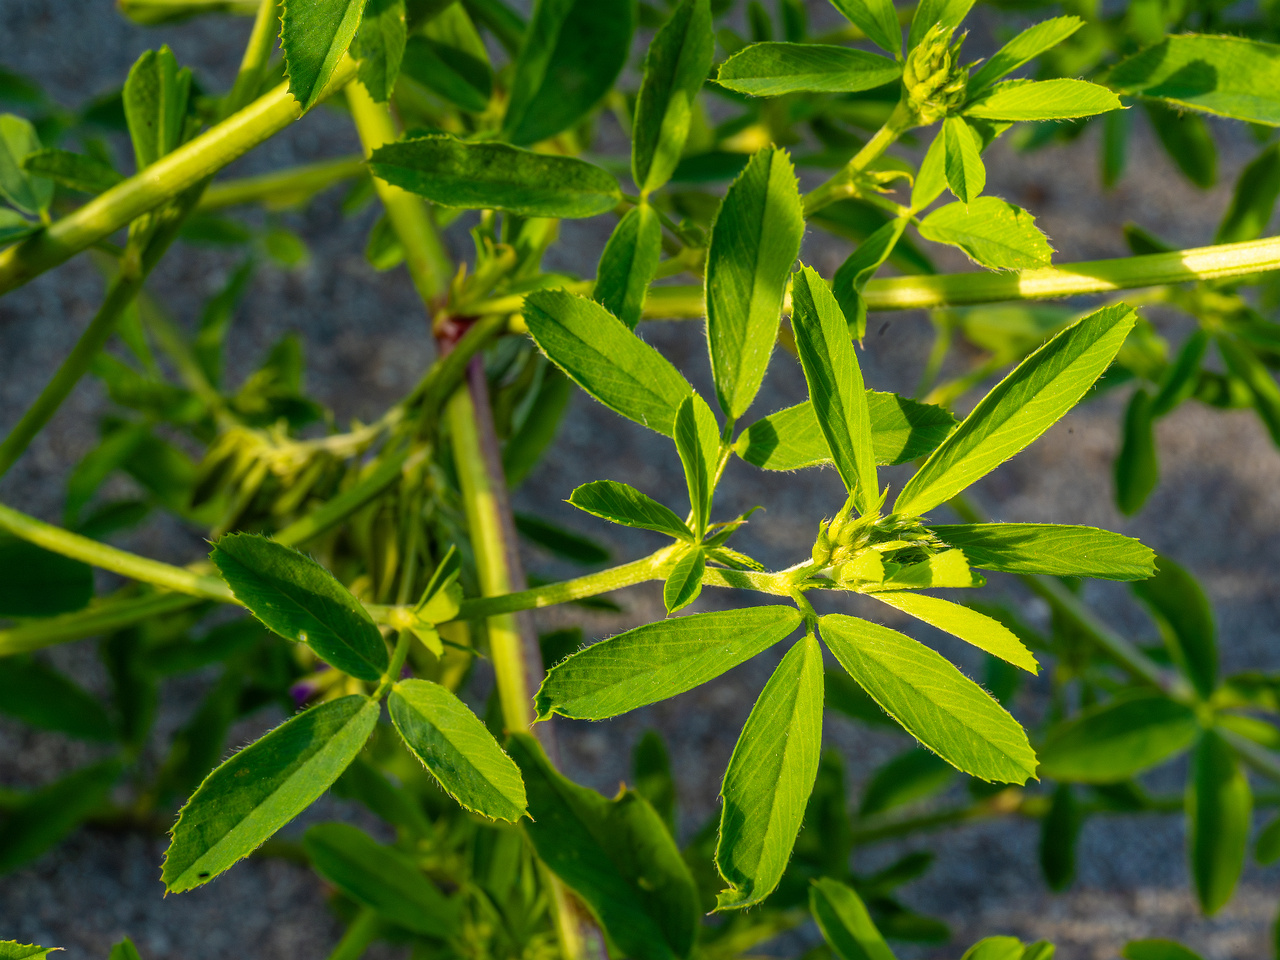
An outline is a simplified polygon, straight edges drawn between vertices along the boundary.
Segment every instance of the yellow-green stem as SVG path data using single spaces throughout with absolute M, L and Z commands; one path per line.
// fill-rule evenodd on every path
M 224 118 L 241 109 L 251 101 L 260 86 L 275 43 L 278 0 L 259 0 L 254 23 L 236 79 L 222 106 L 220 114 Z
M 362 158 L 350 157 L 307 164 L 267 174 L 215 182 L 206 191 L 197 209 L 201 211 L 211 211 L 239 205 L 263 203 L 268 209 L 278 209 L 295 205 L 336 184 L 365 175 L 367 169 Z
M 860 194 L 857 178 L 869 165 L 880 157 L 912 124 L 915 116 L 905 101 L 900 101 L 894 108 L 889 118 L 864 146 L 832 177 L 804 197 L 804 214 L 807 218 L 829 204 Z

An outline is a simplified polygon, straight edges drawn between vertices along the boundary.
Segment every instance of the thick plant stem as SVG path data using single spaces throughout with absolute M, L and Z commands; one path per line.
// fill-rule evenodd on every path
M 118 184 L 21 243 L 0 252 L 0 294 L 7 293 L 107 237 L 137 218 L 206 178 L 298 119 L 302 114 L 301 105 L 289 92 L 285 82 L 134 176 Z M 339 63 L 326 90 L 330 93 L 344 86 L 356 75 L 357 63 L 348 56 Z

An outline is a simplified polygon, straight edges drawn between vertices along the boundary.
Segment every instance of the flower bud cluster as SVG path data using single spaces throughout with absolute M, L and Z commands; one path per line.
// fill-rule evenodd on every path
M 852 519 L 849 504 L 833 520 L 822 524 L 812 552 L 812 560 L 839 584 L 846 585 L 882 579 L 886 572 L 885 562 L 897 566 L 927 559 L 946 547 L 934 534 L 926 529 L 918 517 L 895 514 L 885 517 L 873 515 Z
M 932 124 L 965 102 L 968 76 L 968 68 L 959 63 L 959 54 L 964 35 L 952 42 L 954 29 L 938 24 L 931 28 L 922 40 L 909 54 L 904 65 L 903 82 L 909 106 L 915 112 L 919 125 Z

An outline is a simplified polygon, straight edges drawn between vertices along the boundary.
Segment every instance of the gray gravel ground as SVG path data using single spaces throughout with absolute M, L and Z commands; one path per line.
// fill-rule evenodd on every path
M 1279 668 L 1280 457 L 1252 416 L 1185 406 L 1158 426 L 1163 482 L 1140 517 L 1126 521 L 1112 507 L 1110 477 L 1121 400 L 1113 396 L 1070 415 L 1046 438 L 979 485 L 978 499 L 997 518 L 1095 524 L 1138 536 L 1199 574 L 1216 604 L 1226 669 Z M 1055 940 L 1063 960 L 1113 959 L 1126 939 L 1158 935 L 1181 939 L 1212 960 L 1255 960 L 1269 954 L 1280 872 L 1251 868 L 1233 902 L 1214 919 L 1201 918 L 1188 891 L 1180 817 L 1091 819 L 1081 839 L 1079 879 L 1069 893 L 1050 895 L 1038 874 L 1035 824 L 999 820 L 859 852 L 859 869 L 874 869 L 911 848 L 936 848 L 939 861 L 905 896 L 916 909 L 943 917 L 955 931 L 954 947 L 904 956 L 954 956 L 978 936 L 999 933 Z M 323 957 L 341 933 L 312 874 L 281 862 L 251 860 L 201 891 L 163 899 L 158 879 L 159 840 L 83 831 L 42 861 L 0 880 L 0 937 L 65 946 L 69 960 L 104 956 L 111 942 L 129 933 L 149 960 Z M 332 196 L 285 220 L 308 240 L 313 258 L 298 272 L 260 271 L 232 339 L 232 369 L 243 374 L 278 336 L 296 329 L 307 344 L 309 389 L 344 419 L 373 416 L 405 391 L 432 356 L 422 312 L 403 273 L 375 274 L 360 255 L 372 214 L 345 222 Z M 989 159 L 989 190 L 1032 209 L 1066 261 L 1125 254 L 1120 225 L 1134 220 L 1180 246 L 1206 244 L 1253 145 L 1238 130 L 1225 130 L 1221 186 L 1201 193 L 1181 180 L 1144 132 L 1137 134 L 1131 171 L 1113 193 L 1097 187 L 1095 139 L 1027 157 L 997 145 Z M 152 31 L 130 25 L 101 0 L 5 0 L 0 5 L 0 61 L 42 82 L 55 99 L 73 106 L 119 82 L 139 52 L 165 41 L 213 89 L 229 82 L 248 27 L 244 21 L 212 20 Z M 690 832 L 714 811 L 719 779 L 743 719 L 775 660 L 765 656 L 682 698 L 601 725 L 565 724 L 561 727 L 566 770 L 579 781 L 610 791 L 625 776 L 630 745 L 649 726 L 668 738 L 682 795 L 682 831 Z M 520 494 L 519 502 L 611 544 L 617 557 L 637 556 L 651 541 L 587 522 L 559 501 L 578 483 L 604 476 L 623 479 L 651 493 L 682 486 L 677 464 L 664 441 L 578 396 L 549 459 Z M 62 267 L 0 301 L 0 429 L 7 429 L 49 377 L 97 305 L 103 283 L 83 259 Z M 726 484 L 723 511 L 768 504 L 741 537 L 741 548 L 769 563 L 789 563 L 808 550 L 817 521 L 839 507 L 841 486 L 831 471 L 769 476 L 736 462 Z M 58 518 L 67 470 L 92 446 L 105 400 L 97 384 L 86 380 L 0 487 L 0 499 L 50 519 Z M 923 363 L 928 325 L 923 314 L 873 317 L 863 361 L 869 385 L 911 393 Z M 93 756 L 92 749 L 0 720 L 0 787 L 28 789 Z M 248 173 L 355 151 L 357 144 L 340 114 L 322 111 L 239 161 L 233 172 Z M 159 269 L 152 288 L 178 319 L 189 323 L 235 264 L 226 254 L 183 247 Z M 906 742 L 831 719 L 826 739 L 845 754 L 852 791 Z M 539 614 L 539 627 L 578 621 L 598 637 L 662 615 L 656 587 L 627 590 L 625 617 L 595 618 L 558 610 Z M 707 380 L 705 348 L 694 324 L 652 324 L 644 334 L 703 386 Z M 569 224 L 554 266 L 589 276 L 608 224 Z M 184 563 L 201 548 L 196 534 L 162 524 L 123 545 Z M 1085 595 L 1117 627 L 1141 638 L 1150 630 L 1121 588 L 1090 584 Z M 804 395 L 799 367 L 781 358 L 767 380 L 757 410 L 775 410 Z M 51 651 L 51 659 L 92 686 L 106 686 L 88 644 Z M 822 235 L 811 235 L 804 256 L 828 276 L 849 248 Z M 171 689 L 161 709 L 161 734 L 183 721 L 191 689 Z M 1017 599 L 1032 619 L 1046 614 L 996 575 L 991 587 Z M 531 552 L 528 568 L 553 574 L 569 572 Z M 1176 791 L 1182 770 L 1158 771 L 1157 787 Z M 1031 717 L 1041 701 L 1033 684 L 1017 707 Z M 1186 321 L 1152 312 L 1158 327 L 1178 333 Z M 938 647 L 964 663 L 967 652 L 935 636 Z M 721 594 L 698 601 L 704 610 L 734 602 Z M 270 720 L 236 731 L 243 743 Z M 454 252 L 465 254 L 465 234 L 453 233 Z M 942 256 L 945 268 L 965 269 L 963 262 Z

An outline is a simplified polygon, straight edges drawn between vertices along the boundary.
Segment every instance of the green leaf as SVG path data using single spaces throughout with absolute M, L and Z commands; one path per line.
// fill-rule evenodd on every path
M 1125 780 L 1168 759 L 1187 748 L 1195 738 L 1198 727 L 1194 712 L 1188 707 L 1158 694 L 1139 694 L 1094 706 L 1051 730 L 1040 751 L 1041 775 L 1065 782 L 1113 783 Z
M 718 871 L 730 887 L 718 894 L 716 910 L 741 909 L 759 902 L 772 892 L 782 877 L 802 823 L 806 801 L 812 791 L 817 773 L 821 743 L 823 698 L 822 651 L 812 632 L 792 646 L 766 684 L 744 726 L 730 760 L 720 793 L 723 804 L 715 858 Z
M 0 826 L 0 874 L 7 873 L 38 858 L 69 834 L 87 817 L 98 810 L 106 801 L 124 766 L 119 759 L 112 758 L 77 770 L 25 796 L 10 810 Z
M 1038 674 L 1039 666 L 1033 655 L 1007 627 L 995 620 L 967 607 L 940 598 L 909 592 L 876 592 L 875 598 L 887 604 L 952 635 L 996 657 L 1034 674 Z
M 23 216 L 15 211 L 0 206 L 0 246 L 5 246 L 18 241 L 37 232 L 42 228 L 42 224 L 28 220 Z M 5 162 L 0 158 L 0 167 Z
M 1166 37 L 1164 41 L 1135 54 L 1114 67 L 1106 78 L 1109 86 L 1121 93 L 1166 101 L 1180 107 L 1262 124 L 1280 125 L 1280 46 L 1233 37 L 1185 34 Z
M 612 210 L 622 196 L 613 177 L 600 168 L 576 158 L 541 154 L 493 142 L 465 142 L 444 134 L 409 138 L 377 148 L 370 157 L 370 168 L 377 177 L 444 206 L 469 209 L 491 208 L 531 217 L 586 218 Z
M 1236 182 L 1231 202 L 1213 241 L 1218 244 L 1253 240 L 1263 235 L 1274 211 L 1277 199 L 1280 195 L 1280 143 L 1266 148 L 1245 167 Z
M 820 618 L 819 625 L 824 642 L 845 669 L 881 707 L 920 742 L 959 769 L 981 779 L 996 782 L 1022 783 L 1035 774 L 1036 758 L 1021 727 L 993 698 L 961 673 L 942 656 L 909 637 L 885 627 L 848 616 L 833 614 Z
M 703 575 L 705 570 L 705 552 L 700 546 L 687 551 L 674 565 L 664 584 L 663 599 L 668 613 L 673 613 L 692 603 L 701 592 Z
M 352 46 L 352 54 L 360 60 L 357 77 L 375 101 L 384 102 L 389 100 L 398 77 L 406 46 L 407 34 L 405 0 L 367 0 L 360 25 Z
M 978 568 L 1020 574 L 1088 577 L 1117 580 L 1143 580 L 1154 573 L 1155 553 L 1138 540 L 1108 531 L 1086 526 L 1047 524 L 990 523 L 930 526 L 931 530 L 948 545 L 962 550 L 971 565 Z
M 41 149 L 27 155 L 22 162 L 23 169 L 31 176 L 38 176 L 78 191 L 94 195 L 103 192 L 125 179 L 110 165 L 96 158 L 60 149 Z
M 1127 960 L 1203 960 L 1198 954 L 1176 942 L 1164 939 L 1148 939 L 1128 942 L 1120 953 Z
M 1248 781 L 1232 748 L 1213 730 L 1202 732 L 1194 753 L 1186 806 L 1188 826 L 1190 867 L 1201 906 L 1206 915 L 1213 915 L 1231 899 L 1243 868 L 1251 820 L 1252 797 Z
M 985 938 L 972 945 L 963 955 L 961 960 L 1023 960 L 1024 948 L 1022 943 L 1017 938 L 1009 936 L 996 936 Z
M 865 33 L 867 38 L 887 53 L 896 56 L 902 51 L 902 29 L 892 0 L 832 0 L 833 5 L 851 22 Z
M 637 16 L 635 0 L 537 0 L 509 85 L 511 96 L 503 122 L 502 133 L 511 142 L 525 146 L 551 137 L 577 123 L 607 94 L 627 61 Z
M 514 521 L 517 532 L 527 540 L 559 558 L 585 566 L 590 566 L 605 562 L 611 557 L 610 552 L 595 541 L 563 528 L 544 519 L 527 513 L 515 512 Z
M 1280 816 L 1272 820 L 1258 835 L 1255 848 L 1255 857 L 1259 864 L 1265 866 L 1271 865 L 1280 859 Z
M 1212 607 L 1203 589 L 1194 577 L 1167 557 L 1162 555 L 1156 561 L 1157 571 L 1152 578 L 1132 585 L 1133 592 L 1144 604 L 1158 627 L 1171 657 L 1189 678 L 1202 698 L 1209 699 L 1217 685 L 1218 655 L 1215 624 Z
M 806 401 L 760 419 L 742 432 L 734 444 L 734 451 L 747 462 L 768 470 L 794 470 L 831 463 L 831 452 L 810 402 Z M 874 454 L 877 464 L 899 464 L 931 453 L 955 427 L 956 419 L 944 408 L 918 402 L 895 394 L 868 390 L 867 399 Z
M 655 729 L 646 731 L 636 743 L 632 753 L 632 770 L 637 792 L 647 800 L 662 819 L 670 834 L 675 835 L 677 793 L 667 749 L 661 735 Z
M 210 774 L 183 807 L 172 831 L 172 840 L 165 857 L 162 878 L 169 892 L 182 892 L 204 884 L 246 856 L 321 796 L 360 752 L 377 723 L 381 704 L 367 696 L 353 695 L 323 703 L 292 718 L 232 756 Z
M 389 666 L 389 659 L 382 635 L 361 603 L 321 565 L 297 551 L 259 535 L 235 534 L 219 538 L 210 556 L 235 594 L 264 625 L 287 639 L 305 643 L 327 663 L 363 680 L 378 681 Z
M 319 99 L 334 71 L 352 42 L 361 22 L 365 0 L 286 0 L 283 5 L 282 16 L 281 45 L 291 94 L 301 103 L 304 111 L 310 109 Z
M 693 540 L 693 535 L 685 523 L 673 511 L 626 484 L 615 481 L 603 480 L 581 485 L 573 491 L 567 502 L 593 515 L 622 525 L 651 530 L 683 540 Z
M 858 812 L 860 817 L 868 817 L 938 793 L 954 781 L 956 774 L 955 768 L 929 750 L 912 748 L 888 761 L 876 770 L 867 785 Z
M 398 850 L 379 843 L 363 831 L 347 823 L 317 823 L 306 831 L 302 844 L 312 865 L 319 874 L 356 902 L 377 912 L 381 917 L 417 934 L 443 939 L 455 934 L 459 924 L 458 903 L 448 900 L 424 874 L 411 857 Z
M 531 335 L 543 352 L 586 392 L 616 412 L 666 436 L 672 436 L 679 407 L 692 390 L 687 381 L 661 354 L 640 339 L 623 323 L 594 301 L 564 292 L 540 290 L 526 296 L 523 313 Z
M 53 182 L 31 175 L 22 168 L 26 157 L 40 150 L 41 146 L 36 130 L 27 119 L 11 114 L 0 114 L 0 197 L 23 213 L 38 215 L 47 209 L 53 194 Z M 7 229 L 17 232 L 19 225 L 11 219 Z
M 908 220 L 902 216 L 884 224 L 863 241 L 836 271 L 832 281 L 832 291 L 855 339 L 861 341 L 865 335 L 867 308 L 862 292 L 866 284 L 887 259 L 891 257 L 903 235 Z
M 732 420 L 742 415 L 752 402 L 762 382 L 779 329 L 783 296 L 793 263 L 797 257 L 804 229 L 802 204 L 793 167 L 785 151 L 768 146 L 756 153 L 728 190 L 712 227 L 705 273 L 707 331 L 712 370 L 721 409 Z
M 809 891 L 810 911 L 828 945 L 839 960 L 894 960 L 894 955 L 872 920 L 862 900 L 852 888 L 833 879 L 824 877 L 815 881 Z
M 629 211 L 618 224 L 601 254 L 593 298 L 633 330 L 640 320 L 649 285 L 654 278 L 661 252 L 662 228 L 658 215 L 649 204 L 643 203 Z
M 919 44 L 931 27 L 937 24 L 947 27 L 957 27 L 966 18 L 975 0 L 923 0 L 917 6 L 910 25 L 907 47 L 909 51 Z
M 463 110 L 474 113 L 483 113 L 488 107 L 492 91 L 492 73 L 487 63 L 465 51 L 428 37 L 415 35 L 407 39 L 401 67 L 403 73 Z
M 21 944 L 14 941 L 0 941 L 0 960 L 44 960 L 50 953 L 64 949 L 59 947 L 47 948 L 31 944 Z
M 966 588 L 982 586 L 985 581 L 973 573 L 961 550 L 951 549 L 934 555 L 926 560 L 903 567 L 878 584 L 874 584 L 874 589 L 891 591 L 904 590 L 917 590 L 933 588 Z M 872 589 L 871 584 L 865 589 Z
M 81 610 L 88 605 L 93 596 L 93 571 L 87 564 L 57 554 L 7 534 L 0 534 L 0 617 L 46 617 Z
M 811 407 L 828 445 L 834 464 L 861 515 L 878 511 L 880 500 L 869 410 L 864 383 L 845 318 L 829 287 L 813 269 L 805 266 L 794 276 L 792 294 L 793 307 L 792 322 L 797 349 L 809 389 Z
M 1105 87 L 1082 80 L 1062 78 L 1042 81 L 1026 80 L 1015 80 L 998 83 L 963 107 L 963 115 L 988 120 L 1023 121 L 1065 119 L 1092 116 L 1123 108 L 1117 96 Z
M 935 201 L 946 188 L 946 139 L 941 130 L 934 137 L 921 162 L 912 186 L 911 197 L 911 207 L 913 212 L 922 211 Z
M 720 452 L 720 430 L 715 417 L 709 406 L 697 393 L 693 393 L 682 403 L 677 415 L 673 437 L 684 469 L 694 521 L 694 536 L 699 542 L 706 532 L 712 504 Z
M 1216 343 L 1230 373 L 1243 382 L 1252 395 L 1255 408 L 1275 443 L 1280 445 L 1280 387 L 1268 369 L 1252 350 L 1233 338 L 1218 335 Z
M 425 680 L 410 679 L 397 682 L 389 696 L 388 707 L 392 720 L 404 741 L 447 793 L 466 809 L 497 820 L 518 821 L 526 812 L 525 792 L 517 768 L 503 752 L 481 720 L 447 688 Z
M 896 80 L 902 73 L 902 66 L 894 60 L 860 50 L 833 45 L 775 42 L 764 42 L 750 45 L 737 52 L 721 65 L 716 79 L 720 85 L 734 91 L 755 96 L 778 96 L 797 92 L 842 93 L 870 90 Z
M 30 726 L 58 732 L 89 741 L 110 741 L 113 737 L 113 724 L 99 700 L 55 670 L 35 660 L 23 657 L 9 656 L 0 660 L 0 711 L 18 719 Z
M 983 195 L 969 204 L 954 202 L 931 212 L 919 225 L 920 235 L 928 240 L 957 246 L 974 261 L 987 268 L 1014 270 L 1049 266 L 1053 250 L 1046 237 L 1035 225 L 1035 218 L 1025 210 L 997 197 Z
M 632 133 L 632 177 L 643 196 L 660 188 L 670 179 L 684 149 L 693 115 L 694 102 L 710 70 L 714 53 L 714 38 L 709 0 L 682 0 L 653 38 L 646 54 L 643 76 L 636 102 Z
M 1129 142 L 1132 129 L 1132 115 L 1127 111 L 1113 111 L 1104 115 L 1102 121 L 1101 178 L 1104 188 L 1109 190 L 1115 187 L 1124 174 L 1129 154 Z
M 640 794 L 625 790 L 611 801 L 564 778 L 550 765 L 537 741 L 527 734 L 514 734 L 506 747 L 520 768 L 528 790 L 530 819 L 524 828 L 542 861 L 587 903 L 620 953 L 636 960 L 668 960 L 687 957 L 692 951 L 698 926 L 698 894 L 693 878 L 659 815 Z
M 1123 303 L 1105 307 L 1069 326 L 1030 355 L 983 398 L 957 429 L 949 436 L 905 486 L 895 502 L 894 512 L 920 515 L 945 502 L 1033 442 L 1077 402 L 1113 360 L 1137 318 L 1133 310 Z
M 172 151 L 182 142 L 186 120 L 192 77 L 190 68 L 179 69 L 174 55 L 166 44 L 159 51 L 149 50 L 142 54 L 130 70 L 122 94 L 125 115 L 135 154 L 137 169 L 141 171 Z
M 986 173 L 980 154 L 980 144 L 975 133 L 961 117 L 953 116 L 945 119 L 941 131 L 943 137 L 945 174 L 948 186 L 957 199 L 966 204 L 977 198 L 985 187 Z
M 735 667 L 793 633 L 802 616 L 791 606 L 773 605 L 671 618 L 641 626 L 582 650 L 550 669 L 534 700 L 539 720 L 556 714 L 575 719 L 605 719 L 688 691 Z
M 1050 889 L 1059 893 L 1069 887 L 1075 876 L 1077 844 L 1084 817 L 1079 809 L 1073 787 L 1064 783 L 1057 786 L 1052 795 L 1049 808 L 1041 823 L 1039 856 L 1042 872 Z
M 1021 32 L 983 63 L 969 79 L 968 90 L 972 93 L 978 93 L 994 82 L 1062 42 L 1073 34 L 1083 25 L 1084 21 L 1075 16 L 1062 16 L 1043 21 Z
M 574 392 L 573 382 L 555 366 L 549 363 L 544 365 L 542 380 L 523 420 L 504 446 L 502 456 L 503 473 L 510 488 L 515 489 L 538 464 L 555 437 L 562 417 Z
M 1139 511 L 1159 481 L 1159 464 L 1154 435 L 1151 395 L 1140 388 L 1133 394 L 1127 407 L 1123 425 L 1123 440 L 1114 464 L 1114 477 L 1117 506 L 1124 515 L 1131 516 Z
M 1144 101 L 1143 106 L 1162 145 L 1184 175 L 1193 183 L 1203 189 L 1209 189 L 1217 182 L 1217 146 L 1203 117 L 1190 113 L 1184 113 L 1168 107 L 1157 101 Z
M 119 942 L 114 944 L 108 956 L 108 960 L 141 960 L 141 956 L 131 938 L 126 937 Z

